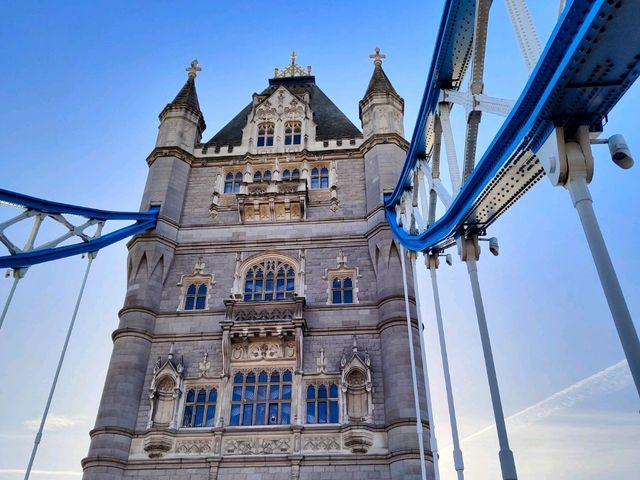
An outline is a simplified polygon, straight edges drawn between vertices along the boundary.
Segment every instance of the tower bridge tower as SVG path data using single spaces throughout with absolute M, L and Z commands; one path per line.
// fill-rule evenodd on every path
M 205 123 L 196 92 L 197 61 L 187 69 L 188 79 L 173 101 L 162 110 L 156 146 L 147 159 L 149 171 L 141 208 L 161 207 L 156 230 L 135 237 L 129 244 L 126 298 L 113 339 L 114 347 L 88 455 L 83 462 L 85 480 L 164 478 L 192 480 L 293 479 L 408 479 L 421 477 L 399 251 L 385 220 L 382 194 L 394 188 L 408 146 L 403 136 L 403 102 L 381 67 L 384 56 L 376 50 L 372 78 L 359 105 L 362 133 L 318 87 L 309 67 L 298 66 L 294 53 L 288 66 L 275 72 L 265 89 L 253 95 L 247 106 L 205 143 L 202 139 Z M 414 345 L 418 352 L 417 325 L 414 321 Z M 424 408 L 424 386 L 420 383 L 421 404 Z

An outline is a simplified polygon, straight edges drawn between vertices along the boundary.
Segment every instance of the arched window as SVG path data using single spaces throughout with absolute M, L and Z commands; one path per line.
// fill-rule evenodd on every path
M 268 259 L 249 268 L 246 272 L 245 277 L 244 301 L 263 301 L 282 300 L 286 299 L 288 292 L 293 293 L 295 290 L 295 269 L 289 264 L 276 259 Z
M 289 369 L 281 373 L 278 369 L 271 372 L 263 370 L 258 373 L 250 372 L 245 375 L 239 371 L 234 375 L 231 404 L 231 409 L 229 425 L 235 426 L 291 424 L 292 374 Z
M 298 169 L 294 169 L 292 172 L 291 177 L 292 180 L 298 180 L 300 177 L 300 173 Z
M 272 176 L 270 170 L 266 170 L 263 174 L 263 181 L 270 181 Z
M 285 128 L 284 145 L 301 145 L 301 122 L 285 122 Z
M 211 427 L 215 425 L 215 420 L 217 397 L 217 388 L 211 388 L 208 392 L 204 387 L 198 390 L 194 389 L 189 390 L 186 397 L 182 425 L 184 427 Z
M 265 123 L 258 124 L 258 132 L 257 145 L 258 147 L 269 146 L 273 146 L 274 138 L 274 124 L 269 122 Z
M 332 304 L 349 304 L 353 303 L 353 280 L 349 277 L 345 277 L 344 279 L 334 278 L 332 284 Z
M 187 288 L 185 298 L 184 310 L 198 310 L 205 309 L 206 304 L 207 290 L 207 284 L 197 284 L 191 283 Z
M 231 172 L 226 175 L 225 180 L 224 189 L 224 193 L 235 193 L 239 192 L 240 186 L 242 182 L 242 173 L 238 171 L 235 175 Z
M 254 174 L 253 182 L 261 182 L 262 180 L 262 172 L 260 171 L 256 171 Z
M 321 169 L 313 168 L 311 172 L 311 188 L 313 189 L 324 188 L 328 188 L 329 184 L 329 173 L 327 167 L 322 167 Z
M 307 386 L 306 405 L 306 423 L 314 424 L 335 423 L 339 423 L 338 392 L 338 388 L 336 384 L 330 384 L 328 387 L 322 384 L 317 387 L 313 385 Z
M 291 175 L 290 170 L 286 169 L 283 171 L 282 178 L 285 181 L 287 181 L 291 179 Z

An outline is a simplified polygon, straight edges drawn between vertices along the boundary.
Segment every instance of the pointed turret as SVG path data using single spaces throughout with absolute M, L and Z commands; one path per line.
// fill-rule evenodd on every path
M 380 49 L 376 48 L 375 53 L 369 56 L 374 60 L 374 70 L 367 89 L 363 98 L 359 104 L 359 113 L 365 139 L 376 134 L 383 134 L 396 133 L 403 137 L 404 132 L 403 127 L 404 100 L 398 95 L 382 67 L 382 60 L 386 56 L 380 53 Z
M 172 102 L 163 109 L 159 116 L 160 124 L 156 147 L 179 147 L 192 153 L 196 144 L 200 142 L 202 134 L 206 127 L 203 114 L 200 109 L 195 83 L 195 77 L 201 69 L 198 65 L 198 61 L 194 60 L 186 70 L 188 74 L 187 80 Z

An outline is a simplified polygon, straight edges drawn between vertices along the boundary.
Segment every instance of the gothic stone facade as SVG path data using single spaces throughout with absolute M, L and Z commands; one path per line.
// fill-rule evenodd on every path
M 205 126 L 195 89 L 196 63 L 192 64 L 187 81 L 175 100 L 163 110 L 156 147 L 148 158 L 149 172 L 141 208 L 161 207 L 157 229 L 134 238 L 129 245 L 127 293 L 118 328 L 113 335 L 114 347 L 88 455 L 83 462 L 85 480 L 111 480 L 131 478 L 201 480 L 283 479 L 407 479 L 421 476 L 399 252 L 385 221 L 382 195 L 393 187 L 407 149 L 402 130 L 403 103 L 381 68 L 380 58 L 376 58 L 373 76 L 360 105 L 363 135 L 315 85 L 315 78 L 292 63 L 206 144 L 200 140 Z

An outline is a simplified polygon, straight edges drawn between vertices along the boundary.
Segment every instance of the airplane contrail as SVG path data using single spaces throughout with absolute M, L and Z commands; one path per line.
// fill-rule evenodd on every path
M 577 382 L 562 390 L 555 393 L 539 402 L 524 409 L 506 418 L 506 422 L 512 425 L 529 425 L 547 417 L 559 411 L 567 408 L 585 399 L 590 398 L 598 394 L 608 393 L 618 391 L 632 383 L 632 378 L 626 359 Z M 496 424 L 492 424 L 462 439 L 460 443 L 468 441 L 494 429 Z

